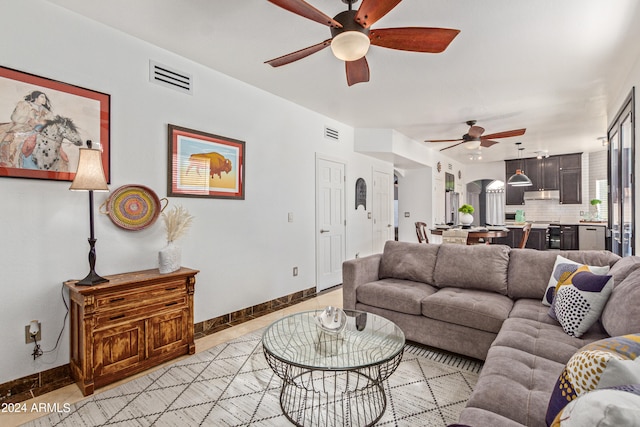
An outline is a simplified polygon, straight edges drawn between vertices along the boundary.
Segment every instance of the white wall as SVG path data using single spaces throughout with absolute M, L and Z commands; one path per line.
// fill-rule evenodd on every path
M 406 170 L 404 175 L 398 177 L 398 198 L 399 204 L 398 215 L 398 240 L 417 243 L 417 238 L 415 230 L 415 222 L 425 222 L 428 227 L 432 227 L 434 223 L 433 218 L 433 205 L 439 201 L 433 199 L 432 187 L 432 171 L 430 167 Z M 408 213 L 409 217 L 405 217 L 405 213 Z
M 167 152 L 167 127 L 169 123 L 246 141 L 246 199 L 242 200 L 171 198 L 170 205 L 184 205 L 195 218 L 193 226 L 182 242 L 184 266 L 202 270 L 197 277 L 195 300 L 195 321 L 197 322 L 315 286 L 315 157 L 317 153 L 343 160 L 347 165 L 347 252 L 349 259 L 357 252 L 365 253 L 371 249 L 371 224 L 364 213 L 353 210 L 355 181 L 360 175 L 370 179 L 373 166 L 393 174 L 392 164 L 353 152 L 354 129 L 151 45 L 40 0 L 4 0 L 0 28 L 2 65 L 111 95 L 111 190 L 132 183 L 150 187 L 161 197 L 166 196 Z M 43 350 L 53 349 L 66 312 L 60 294 L 63 280 L 84 277 L 88 271 L 88 195 L 67 190 L 70 182 L 0 178 L 0 220 L 3 230 L 0 251 L 2 297 L 0 307 L 3 326 L 0 330 L 0 383 L 68 363 L 68 328 L 63 332 L 58 351 L 34 360 L 29 356 L 33 346 L 24 344 L 24 326 L 33 318 L 43 322 Z M 97 272 L 104 275 L 157 267 L 157 251 L 165 244 L 162 220 L 142 231 L 130 232 L 118 228 L 104 215 L 96 214 Z M 192 97 L 148 82 L 148 63 L 150 59 L 192 74 L 195 91 Z M 324 139 L 323 132 L 325 124 L 340 130 L 341 142 Z M 109 195 L 96 193 L 96 209 Z M 8 112 L 0 110 L 0 121 L 8 121 Z M 292 278 L 292 266 L 299 266 L 299 275 Z M 295 215 L 292 224 L 287 222 L 288 211 Z
M 433 149 L 426 147 L 424 143 L 411 139 L 395 130 L 383 129 L 355 129 L 355 148 L 357 152 L 380 156 L 381 158 L 395 161 L 400 171 L 398 207 L 399 216 L 398 221 L 398 232 L 399 240 L 415 241 L 415 221 L 425 221 L 429 227 L 445 221 L 444 204 L 445 171 L 455 176 L 456 191 L 460 193 L 461 200 L 465 200 L 466 184 L 469 180 L 468 166 L 460 163 Z M 410 218 L 404 218 L 404 212 L 410 212 Z M 436 167 L 439 162 L 441 166 L 441 171 Z M 500 169 L 504 170 L 503 162 Z

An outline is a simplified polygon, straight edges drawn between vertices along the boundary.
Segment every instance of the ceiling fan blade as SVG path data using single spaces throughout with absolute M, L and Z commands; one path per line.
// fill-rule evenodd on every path
M 331 27 L 342 28 L 342 24 L 341 24 L 319 10 L 302 0 L 267 0 L 270 2 L 286 10 L 319 23 Z
M 369 67 L 365 57 L 363 57 L 355 61 L 345 61 L 346 74 L 348 86 L 351 86 L 355 84 L 369 81 L 370 74 L 369 71 Z
M 485 130 L 485 129 L 479 126 L 471 126 L 471 127 L 468 132 L 468 135 L 474 138 L 479 138 Z
M 524 134 L 526 130 L 527 129 L 518 129 L 516 130 L 506 131 L 492 134 L 483 136 L 482 139 L 489 139 L 504 138 L 509 137 L 520 136 Z
M 288 54 L 265 62 L 273 67 L 278 67 L 304 58 L 325 48 L 331 44 L 331 39 L 328 39 L 320 43 Z
M 483 138 L 482 137 L 480 146 L 486 148 L 488 148 L 500 142 L 498 141 L 488 140 Z
M 429 53 L 440 53 L 444 51 L 461 30 L 438 28 L 408 27 L 401 28 L 392 28 L 371 30 L 369 36 L 371 43 L 377 46 L 393 49 L 409 51 Z
M 465 141 L 461 141 L 463 142 L 460 142 L 451 146 L 447 147 L 441 149 L 440 151 L 443 151 L 448 149 L 453 148 L 464 143 L 465 143 Z
M 461 139 L 444 139 L 440 140 L 425 140 L 425 142 L 439 143 L 442 142 L 455 142 L 464 141 Z
M 394 8 L 402 0 L 363 0 L 357 12 L 355 19 L 363 28 L 368 28 Z

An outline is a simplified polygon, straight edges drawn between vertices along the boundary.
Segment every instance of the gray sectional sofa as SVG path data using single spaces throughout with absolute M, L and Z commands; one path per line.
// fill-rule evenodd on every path
M 485 361 L 479 380 L 459 420 L 460 424 L 479 427 L 522 426 L 545 426 L 545 415 L 552 390 L 565 364 L 576 351 L 587 344 L 609 336 L 640 332 L 640 317 L 638 308 L 640 301 L 640 257 L 620 257 L 608 251 L 540 251 L 528 249 L 514 249 L 501 245 L 484 245 L 422 244 L 388 241 L 383 253 L 347 261 L 343 265 L 343 305 L 345 309 L 357 309 L 381 315 L 393 321 L 402 329 L 409 340 L 479 359 Z M 615 285 L 600 319 L 580 339 L 566 334 L 559 323 L 548 315 L 549 307 L 541 303 L 558 255 L 591 266 L 610 266 Z

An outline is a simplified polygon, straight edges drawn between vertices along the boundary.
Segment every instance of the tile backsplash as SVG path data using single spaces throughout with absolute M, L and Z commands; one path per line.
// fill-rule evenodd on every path
M 556 200 L 527 200 L 523 206 L 516 209 L 522 209 L 525 213 L 525 217 L 527 221 L 554 221 L 574 223 L 582 219 L 581 212 L 587 213 L 590 206 L 588 203 L 571 205 L 561 204 Z M 506 212 L 515 212 L 516 208 L 512 206 L 507 206 Z

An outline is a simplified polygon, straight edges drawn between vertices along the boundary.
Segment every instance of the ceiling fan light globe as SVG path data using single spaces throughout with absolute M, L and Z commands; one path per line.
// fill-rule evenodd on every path
M 481 144 L 481 141 L 479 140 L 473 140 L 466 142 L 464 145 L 465 148 L 469 150 L 475 150 L 479 148 Z
M 330 46 L 334 55 L 339 59 L 345 61 L 354 61 L 363 57 L 367 54 L 370 44 L 369 37 L 361 32 L 357 31 L 344 31 L 333 38 Z

